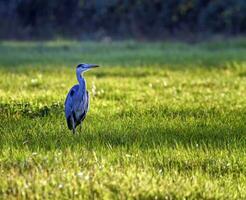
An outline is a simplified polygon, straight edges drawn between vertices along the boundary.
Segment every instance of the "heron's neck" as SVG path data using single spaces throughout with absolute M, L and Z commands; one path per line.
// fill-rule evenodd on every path
M 86 82 L 83 76 L 83 71 L 82 73 L 82 74 L 81 74 L 77 72 L 76 75 L 77 75 L 77 79 L 79 83 L 79 87 L 81 91 L 84 91 L 86 88 Z

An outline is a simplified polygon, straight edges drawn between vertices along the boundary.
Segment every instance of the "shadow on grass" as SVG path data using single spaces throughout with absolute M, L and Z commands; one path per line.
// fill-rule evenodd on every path
M 28 117 L 20 119 L 16 119 L 12 121 L 8 119 L 4 122 L 9 128 L 7 131 L 3 130 L 7 127 L 1 126 L 2 142 L 1 149 L 7 146 L 10 146 L 19 149 L 29 148 L 32 152 L 42 150 L 47 151 L 73 149 L 76 150 L 83 148 L 89 150 L 122 148 L 127 149 L 132 149 L 136 148 L 142 151 L 157 148 L 172 148 L 181 147 L 185 148 L 220 149 L 246 148 L 246 124 L 245 126 L 246 115 L 245 111 L 235 111 L 230 117 L 230 113 L 223 117 L 218 113 L 214 112 L 210 114 L 207 113 L 198 115 L 194 112 L 196 119 L 191 123 L 187 119 L 192 116 L 192 111 L 186 111 L 174 112 L 168 110 L 160 116 L 156 116 L 155 121 L 149 121 L 141 122 L 141 115 L 137 116 L 138 120 L 127 116 L 130 121 L 125 120 L 125 116 L 121 116 L 117 119 L 114 115 L 104 121 L 100 116 L 90 116 L 86 121 L 82 129 L 82 133 L 77 129 L 78 134 L 74 135 L 68 131 L 65 122 L 64 118 L 60 113 L 58 116 L 52 115 L 44 117 L 37 117 L 32 120 Z M 162 119 L 162 115 L 166 117 L 165 122 L 158 122 Z M 206 124 L 206 119 L 211 120 Z M 23 124 L 18 127 L 18 123 Z M 150 119 L 154 117 L 149 115 Z
M 246 126 L 240 126 L 231 128 L 225 126 L 221 127 L 210 125 L 211 126 L 197 127 L 188 126 L 184 128 L 172 127 L 174 128 L 165 128 L 155 127 L 142 129 L 140 132 L 134 132 L 134 130 L 128 132 L 124 134 L 120 133 L 100 133 L 99 135 L 91 134 L 93 135 L 88 134 L 84 135 L 84 142 L 87 148 L 92 149 L 97 145 L 113 148 L 115 147 L 132 148 L 137 148 L 143 150 L 162 147 L 175 148 L 178 146 L 181 146 L 185 148 L 212 148 L 221 149 L 234 147 L 238 148 L 246 146 L 245 139 L 246 139 L 245 134 Z
M 58 149 L 63 150 L 67 148 L 74 149 L 85 148 L 89 150 L 95 150 L 99 148 L 106 148 L 110 149 L 115 148 L 125 148 L 129 149 L 133 148 L 137 148 L 141 150 L 147 150 L 147 149 L 164 147 L 173 148 L 177 146 L 181 146 L 185 148 L 200 148 L 205 149 L 209 148 L 224 149 L 246 147 L 245 127 L 234 127 L 229 129 L 225 127 L 218 127 L 208 126 L 210 127 L 198 128 L 188 127 L 185 129 L 170 128 L 162 130 L 158 128 L 152 129 L 143 129 L 142 133 L 126 133 L 124 134 L 115 132 L 113 133 L 101 132 L 94 134 L 83 133 L 78 135 L 68 135 L 71 133 L 59 133 L 55 135 L 45 134 L 39 135 L 34 138 L 29 136 L 14 145 L 18 148 L 27 147 L 33 151 L 42 150 L 49 151 Z

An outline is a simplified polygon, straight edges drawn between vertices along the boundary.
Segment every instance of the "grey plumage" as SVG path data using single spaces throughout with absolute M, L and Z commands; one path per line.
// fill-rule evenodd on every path
M 67 95 L 65 102 L 65 114 L 68 128 L 73 131 L 74 134 L 75 132 L 76 127 L 82 123 L 85 118 L 89 108 L 89 94 L 87 90 L 86 89 L 86 82 L 83 76 L 83 73 L 88 70 L 92 68 L 98 67 L 98 65 L 90 64 L 79 64 L 76 69 L 76 74 L 79 84 L 75 85 L 72 87 Z

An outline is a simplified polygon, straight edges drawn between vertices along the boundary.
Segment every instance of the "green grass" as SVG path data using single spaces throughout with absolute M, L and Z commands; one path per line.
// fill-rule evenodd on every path
M 0 49 L 0 199 L 150 199 L 246 199 L 246 40 L 242 38 L 237 40 L 203 43 L 190 45 L 181 43 L 147 43 L 125 42 L 103 43 L 58 41 L 50 42 L 0 42 Z M 98 63 L 101 67 L 86 73 L 88 87 L 91 97 L 90 110 L 80 132 L 79 128 L 76 135 L 72 135 L 67 128 L 63 111 L 63 103 L 70 87 L 76 83 L 75 67 L 78 62 Z

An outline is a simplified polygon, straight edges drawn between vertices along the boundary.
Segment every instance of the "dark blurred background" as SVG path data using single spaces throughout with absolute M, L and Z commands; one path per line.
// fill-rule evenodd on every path
M 111 40 L 132 39 L 143 40 L 178 39 L 190 40 L 194 39 L 211 37 L 216 35 L 231 36 L 245 35 L 246 31 L 246 0 L 104 0 L 7 0 L 0 0 L 0 39 L 41 40 L 60 38 L 70 39 L 101 40 Z

